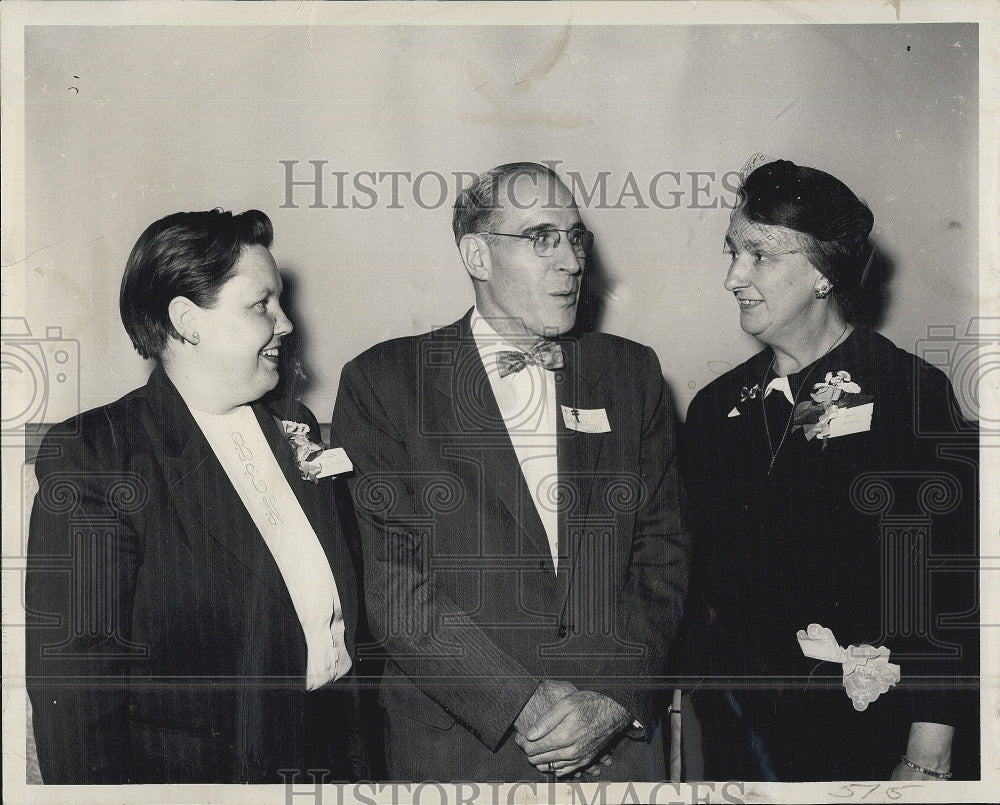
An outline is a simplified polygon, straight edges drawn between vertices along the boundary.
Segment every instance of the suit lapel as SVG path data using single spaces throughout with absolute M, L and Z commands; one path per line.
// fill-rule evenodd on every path
M 175 509 L 184 527 L 186 538 L 192 544 L 208 538 L 215 540 L 238 562 L 246 568 L 248 581 L 264 585 L 289 607 L 294 608 L 286 586 L 272 555 L 232 484 L 184 402 L 161 368 L 156 367 L 147 386 L 149 393 L 143 424 L 159 455 Z
M 290 444 L 284 435 L 281 428 L 282 415 L 268 406 L 257 402 L 251 406 L 267 442 L 279 465 L 286 480 L 298 496 L 298 481 L 302 480 L 298 471 L 295 455 Z
M 469 433 L 470 429 L 479 430 L 485 446 L 493 448 L 483 454 L 486 470 L 483 480 L 485 494 L 495 494 L 537 552 L 549 557 L 551 552 L 544 528 L 527 486 L 515 451 L 488 378 L 477 346 L 471 332 L 471 309 L 458 324 L 458 353 L 455 357 L 455 364 L 446 371 L 439 371 L 432 388 L 451 402 L 445 407 L 452 419 L 450 433 Z
M 294 452 L 279 423 L 288 417 L 277 405 L 268 405 L 256 403 L 252 407 L 266 439 L 288 483 L 318 538 L 333 572 L 344 618 L 348 636 L 353 635 L 356 622 L 356 598 L 357 594 L 353 561 L 345 538 L 338 528 L 339 520 L 332 494 L 324 494 L 326 486 L 334 483 L 333 478 L 315 483 L 301 477 Z
M 600 362 L 588 361 L 588 356 L 583 353 L 580 340 L 571 338 L 561 339 L 564 357 L 564 369 L 557 373 L 557 398 L 558 468 L 560 483 L 567 484 L 576 492 L 568 497 L 573 503 L 572 507 L 561 507 L 559 523 L 560 565 L 559 572 L 560 594 L 564 603 L 567 599 L 580 549 L 579 539 L 583 524 L 590 520 L 590 505 L 596 472 L 607 437 L 607 433 L 582 433 L 566 427 L 562 406 L 570 410 L 605 408 L 610 418 L 613 400 L 600 389 L 599 384 L 604 368 Z

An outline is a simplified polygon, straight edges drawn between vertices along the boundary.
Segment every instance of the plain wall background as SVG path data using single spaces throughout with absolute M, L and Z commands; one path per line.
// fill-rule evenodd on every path
M 311 209 L 312 189 L 295 188 L 296 209 L 285 209 L 285 160 L 297 160 L 296 179 L 312 178 L 311 160 L 327 160 L 323 200 L 335 203 L 334 172 L 395 171 L 478 172 L 509 160 L 560 160 L 559 171 L 577 171 L 589 186 L 605 170 L 610 206 L 633 174 L 648 210 L 626 195 L 624 210 L 591 205 L 581 213 L 598 238 L 599 275 L 593 287 L 602 301 L 601 329 L 654 346 L 683 414 L 695 391 L 760 348 L 739 330 L 736 304 L 722 286 L 726 265 L 721 249 L 730 211 L 718 204 L 733 197 L 718 180 L 758 151 L 829 171 L 866 199 L 875 214 L 875 238 L 892 269 L 881 332 L 910 351 L 931 325 L 954 325 L 961 333 L 978 310 L 978 49 L 976 25 L 938 25 L 636 26 L 74 27 L 28 28 L 26 38 L 26 317 L 36 335 L 52 324 L 80 343 L 81 407 L 90 409 L 143 384 L 150 367 L 137 357 L 119 321 L 117 299 L 122 269 L 134 241 L 150 222 L 177 210 L 260 208 L 275 222 L 274 254 L 291 288 L 291 307 L 309 380 L 303 398 L 322 422 L 330 418 L 342 364 L 374 342 L 452 322 L 474 301 L 449 228 L 454 181 L 445 204 L 424 210 L 403 182 L 395 210 L 385 181 L 374 209 Z M 660 191 L 685 190 L 676 209 L 656 209 L 647 185 L 662 170 L 682 173 L 682 185 L 663 179 Z M 695 198 L 688 173 L 714 172 L 708 191 Z M 437 183 L 427 182 L 423 199 L 437 200 Z

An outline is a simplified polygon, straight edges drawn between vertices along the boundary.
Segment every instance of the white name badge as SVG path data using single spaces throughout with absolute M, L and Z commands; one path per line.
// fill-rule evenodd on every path
M 564 424 L 568 429 L 585 433 L 602 433 L 611 431 L 610 425 L 605 409 L 583 409 L 573 408 L 561 405 Z
M 320 464 L 321 469 L 317 477 L 321 478 L 349 472 L 353 470 L 353 465 L 343 448 L 325 449 L 314 461 Z
M 869 431 L 871 426 L 874 403 L 870 403 L 863 405 L 839 410 L 836 416 L 829 421 L 829 437 L 831 438 Z

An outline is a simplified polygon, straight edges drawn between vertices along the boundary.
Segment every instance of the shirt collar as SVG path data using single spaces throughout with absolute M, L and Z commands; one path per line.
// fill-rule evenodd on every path
M 771 391 L 779 391 L 783 394 L 790 404 L 794 405 L 795 403 L 790 387 L 788 376 L 784 376 L 780 377 L 776 376 L 766 386 L 763 393 L 763 398 L 766 398 Z
M 525 348 L 512 343 L 496 331 L 487 319 L 483 317 L 476 306 L 473 310 L 470 322 L 470 328 L 478 349 L 484 360 L 489 356 L 495 356 L 497 352 L 504 351 L 528 352 Z

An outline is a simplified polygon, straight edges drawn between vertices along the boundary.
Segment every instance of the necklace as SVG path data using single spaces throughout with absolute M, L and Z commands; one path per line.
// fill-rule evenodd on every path
M 800 395 L 812 373 L 821 360 L 837 346 L 846 335 L 850 326 L 848 323 L 839 336 L 821 356 L 814 361 L 799 386 L 793 397 L 791 411 L 785 423 L 780 439 L 776 448 L 774 447 L 766 410 L 764 406 L 765 402 L 765 393 L 760 395 L 763 418 L 771 458 L 768 470 L 768 475 L 772 471 L 779 453 L 787 437 L 794 417 L 796 405 Z M 774 355 L 760 383 L 761 389 L 765 388 L 765 380 L 772 369 L 777 355 Z

